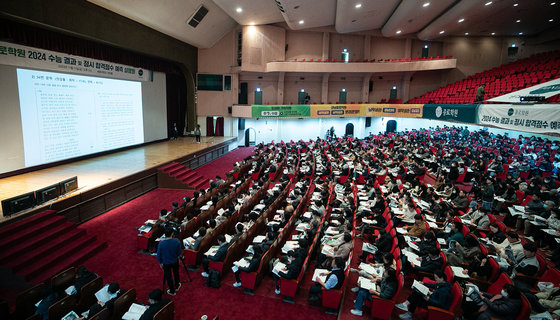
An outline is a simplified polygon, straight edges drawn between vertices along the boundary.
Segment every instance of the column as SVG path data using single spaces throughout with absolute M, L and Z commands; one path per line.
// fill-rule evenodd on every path
M 321 103 L 328 103 L 328 99 L 329 81 L 330 73 L 324 73 L 322 77 L 321 97 Z
M 361 101 L 364 103 L 368 101 L 369 99 L 369 82 L 371 78 L 372 74 L 373 73 L 367 73 L 364 77 L 362 83 L 361 97 Z
M 365 59 L 369 60 L 371 56 L 371 36 L 365 34 L 364 45 L 363 59 Z
M 282 105 L 280 104 L 284 104 L 284 81 L 285 73 L 283 72 L 279 72 L 278 77 L 278 86 L 277 95 L 277 104 Z
M 322 60 L 329 59 L 329 55 L 330 39 L 330 33 L 328 32 L 323 32 L 322 51 Z
M 412 44 L 412 40 L 411 38 L 407 38 L 405 44 L 405 48 L 403 57 L 406 59 L 411 57 Z
M 415 72 L 405 72 L 403 75 L 401 87 L 401 98 L 403 103 L 409 100 L 410 99 L 409 95 L 410 89 L 410 81 L 412 77 Z

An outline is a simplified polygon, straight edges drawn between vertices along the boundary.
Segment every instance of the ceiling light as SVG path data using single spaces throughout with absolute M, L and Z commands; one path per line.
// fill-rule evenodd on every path
M 446 31 L 443 30 L 438 33 L 441 34 L 442 34 Z
M 495 35 L 495 32 L 492 32 L 491 35 Z
M 396 33 L 396 34 L 400 34 L 402 31 L 401 30 L 397 30 Z
M 553 22 L 555 20 L 553 19 L 549 19 L 548 22 Z
M 355 5 L 355 8 L 360 8 L 363 6 L 361 5 L 363 4 L 359 3 Z
M 458 23 L 461 23 L 466 19 L 462 18 L 458 20 Z
M 244 10 L 240 7 L 238 7 L 236 10 L 236 12 L 240 13 Z
M 466 31 L 465 35 L 469 35 L 468 31 L 467 33 Z
M 430 2 L 427 2 L 423 4 L 423 7 L 426 7 L 430 5 Z
M 300 20 L 299 22 L 300 26 L 302 24 L 304 24 L 304 20 Z
M 516 7 L 520 4 L 516 3 L 513 3 L 515 4 L 512 6 Z
M 512 44 L 511 47 L 516 47 L 516 44 Z
M 523 35 L 523 32 L 519 32 L 519 35 Z
M 486 3 L 485 2 L 485 6 L 488 6 L 492 4 L 492 1 L 490 1 Z
M 255 24 L 256 23 L 252 21 L 248 23 L 250 24 L 248 25 L 254 26 Z
M 551 2 L 550 5 L 553 6 L 557 3 L 555 2 Z
M 514 22 L 519 23 L 522 21 L 519 19 Z
M 429 45 L 424 45 L 424 49 L 425 47 L 427 50 L 428 46 Z

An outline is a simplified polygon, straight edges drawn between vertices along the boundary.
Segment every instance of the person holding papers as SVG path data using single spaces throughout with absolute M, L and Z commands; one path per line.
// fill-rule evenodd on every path
M 462 231 L 463 227 L 463 223 L 458 221 L 454 221 L 451 225 L 451 230 L 450 234 L 447 239 L 447 242 L 454 241 L 462 245 L 464 245 L 464 237 Z
M 421 214 L 416 214 L 414 217 L 414 224 L 411 226 L 407 226 L 408 232 L 407 234 L 411 236 L 422 238 L 423 237 L 427 230 L 426 225 Z
M 327 269 L 331 264 L 333 259 L 339 257 L 345 260 L 348 258 L 350 253 L 352 249 L 352 237 L 351 233 L 345 233 L 343 238 L 344 242 L 337 247 L 334 248 L 334 253 L 330 254 L 326 254 L 320 253 L 317 259 L 317 266 L 325 266 Z
M 64 296 L 61 293 L 53 289 L 53 286 L 48 285 L 43 289 L 42 296 L 42 300 L 37 304 L 37 308 L 35 312 L 36 315 L 40 315 L 42 318 L 42 320 L 48 320 L 49 314 L 49 310 L 50 306 L 56 302 Z
M 448 310 L 451 305 L 452 301 L 451 283 L 447 282 L 446 275 L 440 270 L 435 270 L 434 275 L 435 283 L 428 283 L 420 284 L 421 287 L 425 288 L 427 287 L 429 291 L 425 293 L 422 293 L 413 285 L 415 289 L 405 302 L 395 305 L 398 308 L 407 312 L 398 316 L 404 320 L 412 320 L 412 315 L 417 307 L 426 308 L 432 306 Z
M 428 250 L 428 256 L 418 257 L 418 259 L 420 262 L 420 266 L 416 266 L 412 261 L 410 264 L 414 272 L 418 272 L 433 273 L 441 269 L 443 265 L 443 260 L 440 254 L 440 250 L 435 247 L 433 247 Z
M 510 284 L 505 284 L 500 294 L 494 295 L 484 292 L 482 294 L 481 305 L 478 310 L 477 320 L 488 320 L 492 319 L 515 320 L 522 308 L 521 293 L 518 288 Z
M 459 194 L 456 198 L 451 201 L 451 206 L 457 211 L 466 211 L 467 208 L 469 204 L 468 198 L 466 196 L 464 190 L 459 190 Z
M 448 264 L 452 266 L 460 266 L 463 262 L 471 263 L 476 255 L 481 252 L 478 241 L 470 234 L 465 237 L 465 244 L 464 248 L 461 244 L 457 243 L 454 250 L 450 250 L 446 253 Z
M 507 234 L 507 242 L 502 243 L 502 245 L 496 245 L 496 252 L 499 256 L 500 260 L 498 261 L 502 269 L 507 269 L 509 265 L 512 265 L 524 258 L 523 246 L 520 241 L 518 234 L 510 230 Z
M 287 254 L 287 259 L 286 263 L 281 265 L 286 265 L 280 269 L 275 267 L 272 274 L 273 278 L 275 282 L 275 293 L 280 295 L 280 286 L 278 283 L 278 281 L 281 277 L 289 280 L 292 279 L 297 278 L 302 267 L 304 259 L 298 258 L 297 254 L 293 250 L 289 250 Z
M 94 315 L 103 309 L 103 307 L 107 307 L 111 315 L 113 313 L 114 303 L 120 296 L 124 294 L 127 290 L 120 288 L 119 284 L 115 282 L 105 286 L 95 294 L 95 295 L 98 300 L 99 301 L 90 307 L 88 315 Z
M 97 278 L 97 275 L 93 272 L 89 271 L 85 266 L 79 266 L 76 273 L 76 278 L 74 283 L 75 291 L 77 295 L 77 298 L 79 301 L 79 297 L 81 290 L 82 287 L 91 281 L 92 281 Z
M 157 250 L 157 259 L 164 272 L 164 279 L 167 283 L 169 287 L 167 291 L 168 294 L 174 296 L 176 292 L 181 286 L 179 275 L 178 259 L 182 255 L 183 251 L 180 240 L 176 238 L 172 238 L 173 230 L 170 228 L 166 228 L 164 232 L 165 239 L 159 242 Z M 172 278 L 172 271 L 174 276 Z
M 331 271 L 326 273 L 322 274 L 322 276 L 326 276 L 326 280 L 323 282 L 320 278 L 313 279 L 316 283 L 316 285 L 310 287 L 308 301 L 312 303 L 318 302 L 320 299 L 318 295 L 322 292 L 323 288 L 326 290 L 337 290 L 341 288 L 344 282 L 345 275 L 344 271 L 345 261 L 342 257 L 336 257 L 332 260 L 331 267 L 332 267 Z
M 378 296 L 382 299 L 392 299 L 396 293 L 399 285 L 395 269 L 391 268 L 386 268 L 383 273 L 383 277 L 374 277 L 370 280 L 361 280 L 363 281 L 370 282 L 365 284 L 360 283 L 360 285 L 369 287 L 367 289 L 363 288 L 360 288 L 354 303 L 354 308 L 350 311 L 352 315 L 362 316 L 363 314 L 362 310 L 365 300 L 372 301 L 372 295 Z M 371 284 L 376 284 L 371 288 Z
M 204 256 L 202 260 L 202 264 L 204 271 L 201 275 L 204 277 L 208 277 L 209 267 L 209 260 L 213 261 L 220 262 L 224 260 L 226 256 L 229 245 L 229 244 L 226 240 L 224 235 L 220 234 L 217 238 L 218 242 L 218 248 L 216 252 L 212 255 Z
M 257 270 L 260 264 L 261 259 L 263 253 L 261 245 L 253 245 L 253 254 L 248 263 L 248 265 L 244 266 L 240 266 L 236 262 L 232 268 L 234 272 L 235 277 L 236 281 L 233 285 L 235 287 L 239 287 L 242 285 L 240 276 L 240 272 L 244 272 L 249 273 Z
M 504 242 L 506 240 L 506 236 L 503 231 L 500 230 L 499 225 L 495 222 L 490 224 L 490 231 L 487 235 L 487 238 L 494 243 L 500 244 Z
M 169 298 L 162 298 L 163 294 L 163 291 L 159 289 L 155 289 L 150 291 L 148 295 L 150 304 L 148 308 L 142 315 L 138 320 L 152 320 L 155 314 L 168 303 L 170 302 Z
M 482 187 L 481 193 L 482 201 L 482 207 L 489 212 L 491 212 L 494 200 L 494 190 L 493 181 L 490 177 L 486 179 L 486 185 L 485 183 Z
M 185 241 L 185 249 L 198 250 L 199 247 L 202 240 L 206 234 L 206 228 L 204 227 L 200 227 L 198 231 L 195 235 L 194 239 L 191 240 L 193 241 Z M 184 240 L 191 239 L 189 238 L 188 238 Z
M 516 274 L 522 274 L 526 276 L 533 277 L 537 275 L 540 269 L 540 265 L 535 255 L 537 250 L 536 246 L 532 243 L 528 243 L 523 246 L 523 258 L 522 258 L 516 262 L 513 269 Z M 532 279 L 514 275 L 515 278 L 513 280 L 516 287 L 523 291 L 530 291 L 534 283 Z

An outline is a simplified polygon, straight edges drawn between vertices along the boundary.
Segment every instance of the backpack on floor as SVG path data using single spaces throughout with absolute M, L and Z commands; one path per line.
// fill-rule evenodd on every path
M 213 288 L 220 288 L 221 284 L 220 283 L 220 273 L 216 270 L 210 270 L 208 274 L 207 283 L 206 281 L 206 286 Z

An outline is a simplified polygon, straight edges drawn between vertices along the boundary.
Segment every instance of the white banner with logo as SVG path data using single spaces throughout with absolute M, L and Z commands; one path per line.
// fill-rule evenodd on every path
M 62 53 L 14 44 L 0 41 L 0 64 L 29 68 L 34 68 L 53 71 L 73 73 L 96 76 L 128 80 L 143 81 L 152 81 L 152 71 L 120 64 Z
M 521 98 L 521 97 L 542 96 L 548 98 L 555 95 L 560 94 L 560 78 L 533 86 L 510 93 L 487 100 L 489 101 L 498 102 L 515 103 L 519 103 Z
M 551 133 L 560 134 L 560 105 L 556 104 L 515 105 L 508 105 L 484 104 L 479 106 L 478 113 L 478 123 L 481 125 L 487 125 L 505 129 L 537 133 Z

